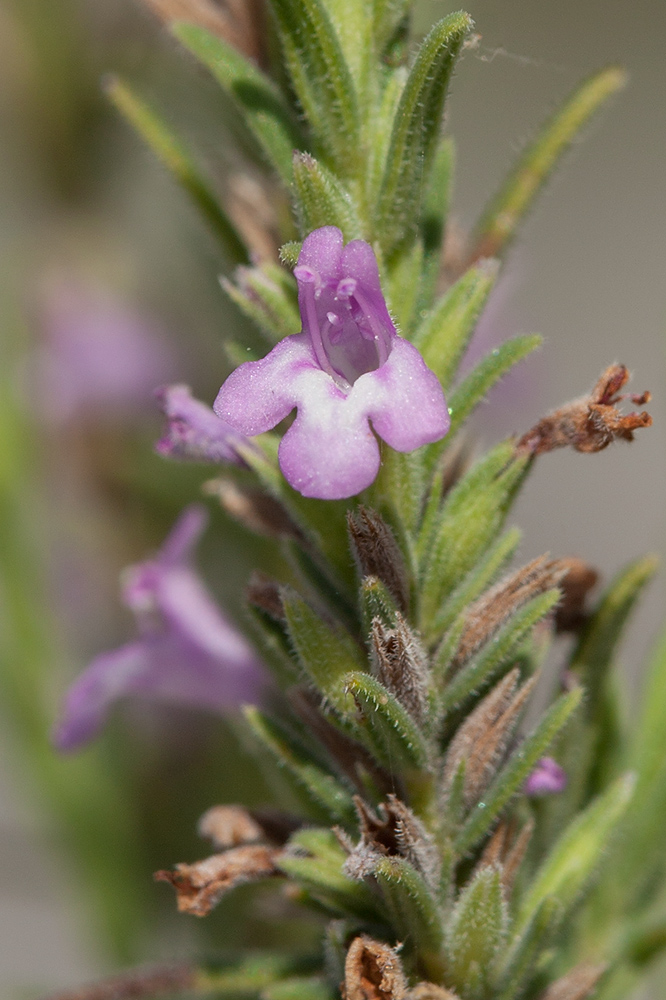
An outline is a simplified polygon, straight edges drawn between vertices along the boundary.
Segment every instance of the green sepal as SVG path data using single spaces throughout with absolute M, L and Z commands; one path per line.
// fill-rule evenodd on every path
M 474 330 L 476 322 L 497 279 L 498 265 L 496 261 L 490 260 L 468 270 L 435 305 L 431 313 L 423 320 L 414 337 L 414 341 L 429 368 L 434 371 L 445 389 L 449 387 Z
M 354 816 L 354 809 L 351 795 L 338 780 L 312 761 L 312 756 L 304 747 L 300 747 L 279 724 L 253 706 L 245 706 L 244 714 L 254 736 L 291 779 L 290 786 L 300 801 L 305 801 L 311 812 L 314 805 L 316 815 L 321 819 L 349 824 Z
M 545 900 L 554 899 L 560 903 L 563 916 L 570 909 L 593 876 L 603 857 L 609 838 L 623 816 L 632 798 L 635 780 L 631 773 L 620 778 L 570 823 L 540 867 L 526 889 L 517 912 L 514 931 L 516 938 L 520 938 Z
M 462 854 L 469 852 L 491 828 L 508 802 L 520 789 L 538 760 L 542 757 L 556 736 L 579 705 L 582 697 L 582 689 L 578 688 L 561 695 L 543 716 L 537 726 L 523 741 L 498 774 L 484 794 L 483 799 L 471 812 L 456 840 L 456 849 Z M 537 908 L 533 907 L 528 914 L 528 919 Z M 542 897 L 535 902 L 538 907 Z
M 406 231 L 413 231 L 417 221 L 424 180 L 428 177 L 440 130 L 445 97 L 454 63 L 464 39 L 472 24 L 469 15 L 459 11 L 438 22 L 431 30 L 421 45 L 411 69 L 396 111 L 378 203 L 379 216 L 377 230 L 383 250 L 389 254 L 402 239 Z
M 520 222 L 531 206 L 536 196 L 562 155 L 588 120 L 605 101 L 625 85 L 627 77 L 626 71 L 619 67 L 607 67 L 579 85 L 561 108 L 543 127 L 535 139 L 528 147 L 483 216 L 476 229 L 473 245 L 472 259 L 499 255 L 513 237 Z
M 474 567 L 481 555 L 492 542 L 500 528 L 513 499 L 523 480 L 530 464 L 529 456 L 517 455 L 512 448 L 512 456 L 501 471 L 497 472 L 497 462 L 507 451 L 504 446 L 499 446 L 474 467 L 454 489 L 443 506 L 438 525 L 429 544 L 430 550 L 425 549 L 426 560 L 421 593 L 420 626 L 429 643 L 438 639 L 439 635 L 434 625 L 444 601 L 453 591 L 456 585 Z
M 462 667 L 444 687 L 440 697 L 440 710 L 445 713 L 464 704 L 472 695 L 487 687 L 491 680 L 495 679 L 503 666 L 514 657 L 521 644 L 536 624 L 544 618 L 561 601 L 561 592 L 557 589 L 551 589 L 529 601 L 516 612 L 497 633 L 493 634 L 488 641 L 466 665 Z
M 303 148 L 303 137 L 287 105 L 273 82 L 235 48 L 216 35 L 212 34 L 202 27 L 184 22 L 177 22 L 171 26 L 173 34 L 211 73 L 224 90 L 230 95 L 237 105 L 267 158 L 275 168 L 285 184 L 290 184 L 292 169 L 292 155 L 294 148 Z
M 464 379 L 453 391 L 448 400 L 451 417 L 451 425 L 448 436 L 452 438 L 493 386 L 517 364 L 543 344 L 541 335 L 536 334 L 512 338 L 491 351 Z M 438 444 L 429 446 L 434 450 L 438 448 Z
M 285 243 L 279 248 L 279 258 L 281 263 L 292 270 L 297 264 L 298 258 L 302 249 L 302 242 L 293 240 Z
M 279 27 L 285 57 L 294 88 L 314 134 L 336 170 L 342 176 L 354 176 L 359 159 L 361 135 L 359 106 L 356 89 L 349 66 L 345 60 L 340 41 L 327 10 L 321 0 L 270 0 Z
M 378 918 L 377 906 L 365 883 L 353 880 L 344 874 L 343 867 L 347 856 L 330 829 L 306 828 L 293 835 L 288 844 L 295 849 L 293 854 L 289 853 L 281 856 L 277 864 L 281 870 L 336 915 L 356 915 L 376 922 Z M 307 856 L 301 856 L 303 852 L 307 852 Z
M 187 193 L 196 207 L 218 238 L 224 250 L 234 264 L 249 262 L 249 252 L 238 232 L 182 142 L 174 136 L 173 131 L 154 110 L 137 96 L 127 84 L 116 78 L 111 78 L 105 85 L 105 93 L 117 109 L 142 138 L 163 165 Z
M 419 957 L 419 961 L 426 974 L 434 979 L 441 978 L 442 964 L 440 952 L 442 941 L 442 923 L 437 903 L 420 873 L 406 859 L 396 856 L 386 856 L 377 861 L 373 867 L 373 875 L 381 891 L 391 923 L 399 939 L 412 941 Z
M 223 278 L 220 283 L 226 293 L 245 315 L 255 323 L 271 345 L 291 334 L 298 333 L 301 325 L 300 314 L 298 308 L 295 282 L 292 276 L 282 268 L 272 264 L 265 264 L 259 267 L 242 267 L 237 269 L 233 281 Z
M 337 698 L 353 699 L 361 716 L 356 720 L 355 733 L 377 756 L 381 763 L 392 771 L 396 768 L 426 769 L 428 765 L 428 750 L 420 730 L 404 707 L 379 681 L 367 672 L 347 673 L 340 688 L 341 693 Z
M 446 984 L 453 986 L 464 1000 L 480 1000 L 487 995 L 493 965 L 506 938 L 508 927 L 508 911 L 504 900 L 500 869 L 495 866 L 484 866 L 478 870 L 468 885 L 462 891 L 449 920 L 446 933 Z
M 325 226 L 336 226 L 341 229 L 345 242 L 363 237 L 362 228 L 355 205 L 350 194 L 336 177 L 322 164 L 309 154 L 296 151 L 293 157 L 293 186 L 295 205 L 301 234 L 304 238 L 315 229 Z
M 347 632 L 329 625 L 292 588 L 283 588 L 282 601 L 288 632 L 301 666 L 305 674 L 332 706 L 344 715 L 354 711 L 354 702 L 346 692 L 346 678 L 352 671 L 365 669 L 366 664 L 359 647 Z

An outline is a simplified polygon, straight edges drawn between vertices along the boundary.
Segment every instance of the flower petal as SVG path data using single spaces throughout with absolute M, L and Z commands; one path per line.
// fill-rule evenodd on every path
M 358 396 L 357 405 L 370 419 L 378 435 L 396 450 L 406 452 L 440 439 L 447 433 L 450 425 L 450 418 L 441 386 L 436 376 L 426 365 L 417 349 L 403 338 L 396 337 L 388 361 L 377 370 L 362 375 L 354 385 L 350 396 Z
M 65 752 L 77 749 L 97 735 L 104 722 L 110 706 L 128 690 L 132 688 L 134 680 L 149 667 L 145 643 L 137 641 L 110 652 L 103 653 L 96 657 L 70 688 L 66 696 L 60 720 L 53 733 L 53 742 L 58 749 Z
M 298 265 L 311 268 L 318 272 L 325 280 L 335 280 L 341 276 L 341 258 L 343 243 L 343 234 L 339 228 L 332 226 L 325 226 L 311 232 L 304 240 L 298 259 Z
M 308 338 L 301 334 L 285 337 L 261 360 L 245 363 L 232 372 L 220 389 L 213 408 L 217 415 L 243 434 L 252 436 L 272 429 L 291 412 L 295 404 L 293 383 L 298 376 L 312 368 L 319 372 Z
M 346 396 L 326 373 L 316 370 L 299 379 L 298 387 L 298 416 L 283 438 L 279 450 L 279 460 L 282 471 L 290 485 L 305 496 L 323 499 L 340 499 L 355 495 L 371 484 L 378 472 L 380 463 L 379 448 L 362 408 L 352 392 Z
M 238 443 L 246 443 L 244 438 L 228 424 L 217 416 L 211 408 L 193 397 L 187 385 L 179 384 L 161 387 L 155 394 L 167 419 L 166 426 L 162 438 L 155 444 L 155 450 L 165 457 L 204 462 L 227 462 L 241 466 L 246 465 L 236 448 Z
M 194 550 L 208 523 L 208 515 L 206 509 L 200 504 L 191 504 L 183 510 L 160 549 L 156 559 L 163 566 L 185 563 L 192 557 Z

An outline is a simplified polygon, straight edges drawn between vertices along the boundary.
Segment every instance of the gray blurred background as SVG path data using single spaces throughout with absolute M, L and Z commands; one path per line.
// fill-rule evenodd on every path
M 654 429 L 640 433 L 635 443 L 587 457 L 565 450 L 540 460 L 513 517 L 525 529 L 524 556 L 577 554 L 599 567 L 606 579 L 627 561 L 644 552 L 664 553 L 666 249 L 666 132 L 664 126 L 666 7 L 662 0 L 561 0 L 558 4 L 521 0 L 472 0 L 468 6 L 482 38 L 465 55 L 454 81 L 448 123 L 459 144 L 454 212 L 461 227 L 469 226 L 525 140 L 582 76 L 608 63 L 622 63 L 630 72 L 629 86 L 588 128 L 541 199 L 513 249 L 503 294 L 493 311 L 497 337 L 537 331 L 545 336 L 545 349 L 497 393 L 479 421 L 480 438 L 490 443 L 506 432 L 524 430 L 544 412 L 587 389 L 610 361 L 623 361 L 634 372 L 633 390 L 652 389 Z M 208 239 L 181 196 L 125 127 L 104 112 L 90 133 L 85 119 L 65 122 L 67 107 L 97 107 L 101 72 L 118 69 L 149 81 L 159 102 L 206 135 L 206 119 L 193 106 L 202 78 L 185 59 L 181 60 L 157 22 L 134 0 L 79 0 L 66 5 L 78 36 L 70 39 L 78 80 L 66 82 L 45 111 L 32 90 L 35 23 L 47 27 L 53 0 L 16 0 L 0 9 L 0 111 L 9 141 L 0 153 L 2 296 L 11 309 L 23 309 L 34 277 L 57 263 L 59 253 L 113 277 L 116 288 L 158 317 L 177 349 L 184 333 L 216 358 L 216 335 L 231 314 L 216 285 L 218 265 Z M 65 873 L 18 763 L 7 749 L 0 767 L 0 989 L 3 995 L 24 984 L 53 988 L 97 974 L 103 962 L 79 908 L 77 891 Z M 623 651 L 632 686 L 638 683 L 639 667 L 655 637 L 664 608 L 663 574 L 643 602 Z M 127 553 L 105 553 L 109 568 L 98 588 L 98 604 L 114 600 L 115 575 Z M 435 0 L 419 4 L 418 21 L 424 29 L 449 9 Z M 212 383 L 187 360 L 177 373 L 210 394 Z M 81 145 L 81 157 L 58 164 L 54 151 L 69 142 Z M 204 302 L 192 331 L 188 302 Z M 209 140 L 208 160 L 227 155 Z M 84 636 L 79 642 L 81 666 L 90 653 Z M 81 88 L 74 106 L 66 86 Z M 62 97 L 63 121 L 53 121 Z M 49 164 L 39 163 L 40 142 Z M 64 494 L 80 496 L 70 482 Z

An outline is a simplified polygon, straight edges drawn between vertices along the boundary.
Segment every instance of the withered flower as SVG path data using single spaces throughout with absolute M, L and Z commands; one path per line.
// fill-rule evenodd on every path
M 406 996 L 407 986 L 400 960 L 395 951 L 386 944 L 375 940 L 366 935 L 361 935 L 353 941 L 348 951 L 345 964 L 345 979 L 343 989 L 344 1000 L 402 1000 Z
M 652 419 L 646 411 L 622 415 L 617 406 L 627 398 L 638 407 L 648 403 L 652 395 L 647 391 L 641 394 L 619 394 L 631 376 L 625 366 L 614 364 L 605 370 L 590 393 L 567 404 L 542 418 L 535 426 L 520 438 L 517 448 L 535 455 L 545 453 L 561 447 L 570 446 L 583 453 L 601 451 L 618 437 L 631 442 L 635 430 L 652 425 Z

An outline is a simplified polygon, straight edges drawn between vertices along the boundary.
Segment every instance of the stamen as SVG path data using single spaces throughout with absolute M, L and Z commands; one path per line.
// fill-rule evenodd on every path
M 342 333 L 342 329 L 344 324 L 342 318 L 334 312 L 329 311 L 327 314 L 327 320 L 331 327 L 331 330 L 327 337 L 332 344 L 336 344 L 340 339 Z
M 346 277 L 341 279 L 337 286 L 336 293 L 335 292 L 337 298 L 348 298 L 355 293 L 357 286 L 357 280 L 351 277 Z

